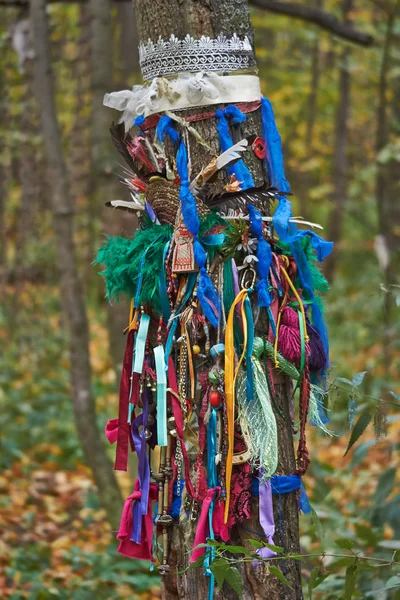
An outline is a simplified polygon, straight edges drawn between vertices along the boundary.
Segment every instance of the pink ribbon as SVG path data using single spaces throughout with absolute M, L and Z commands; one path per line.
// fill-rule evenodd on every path
M 118 418 L 114 418 L 109 420 L 108 421 L 105 428 L 105 433 L 108 440 L 110 444 L 114 444 L 117 441 L 118 437 Z
M 147 514 L 142 516 L 142 530 L 140 543 L 135 543 L 130 539 L 134 524 L 133 521 L 133 515 L 132 504 L 141 501 L 142 493 L 139 489 L 139 480 L 136 479 L 133 493 L 126 499 L 121 518 L 120 527 L 116 538 L 120 541 L 117 552 L 130 558 L 135 558 L 155 562 L 152 552 L 153 538 L 152 503 L 156 501 L 158 496 L 158 485 L 153 483 L 150 485 Z
M 209 522 L 208 515 L 210 506 L 215 494 L 219 495 L 220 488 L 219 486 L 209 489 L 203 502 L 200 515 L 196 529 L 195 539 L 193 545 L 195 549 L 193 551 L 190 559 L 190 563 L 194 563 L 197 559 L 205 553 L 205 548 L 195 548 L 200 544 L 206 543 L 209 532 Z M 213 522 L 212 520 L 214 534 L 220 537 L 225 541 L 229 541 L 229 532 L 228 528 L 224 522 L 224 502 L 216 502 L 213 513 Z

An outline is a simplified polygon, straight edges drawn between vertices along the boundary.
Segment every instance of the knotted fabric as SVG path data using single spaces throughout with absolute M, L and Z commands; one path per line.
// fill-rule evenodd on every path
M 155 483 L 150 484 L 147 509 L 146 513 L 141 518 L 141 536 L 138 544 L 131 540 L 131 536 L 132 530 L 135 525 L 132 505 L 134 506 L 141 501 L 142 493 L 139 489 L 139 481 L 137 478 L 134 488 L 134 492 L 126 499 L 121 518 L 120 527 L 116 538 L 120 541 L 117 551 L 121 554 L 130 558 L 135 558 L 155 562 L 152 552 L 152 537 L 153 533 L 152 512 L 152 503 L 157 500 L 158 494 L 158 487 Z

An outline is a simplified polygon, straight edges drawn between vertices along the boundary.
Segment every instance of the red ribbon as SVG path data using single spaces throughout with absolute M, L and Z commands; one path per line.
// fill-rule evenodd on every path
M 122 375 L 121 376 L 119 396 L 119 403 L 118 426 L 116 456 L 114 468 L 116 470 L 126 471 L 128 462 L 128 451 L 130 435 L 130 425 L 128 421 L 130 382 L 132 367 L 132 363 L 134 340 L 134 333 L 132 329 L 128 334 L 126 350 L 124 355 Z

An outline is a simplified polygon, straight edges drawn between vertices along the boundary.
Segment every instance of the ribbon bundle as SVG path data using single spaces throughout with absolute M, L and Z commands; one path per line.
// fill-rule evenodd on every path
M 140 130 L 136 139 L 122 136 L 117 145 L 127 161 L 135 177 L 124 179 L 135 198 L 135 208 L 143 206 L 141 229 L 132 239 L 110 238 L 100 251 L 98 261 L 103 263 L 109 297 L 125 295 L 132 301 L 120 390 L 119 415 L 105 427 L 110 443 L 117 442 L 115 469 L 127 470 L 129 444 L 138 454 L 138 475 L 132 495 L 126 501 L 118 535 L 120 552 L 129 556 L 156 560 L 154 538 L 161 537 L 160 573 L 168 573 L 169 527 L 183 523 L 195 525 L 192 563 L 202 556 L 207 539 L 229 541 L 230 527 L 249 517 L 253 499 L 259 495 L 260 522 L 269 544 L 273 543 L 275 528 L 272 494 L 299 494 L 299 506 L 306 514 L 310 509 L 302 482 L 309 461 L 306 437 L 307 419 L 325 430 L 323 377 L 330 357 L 319 295 L 326 284 L 316 265 L 330 253 L 332 246 L 311 231 L 298 230 L 293 222 L 288 183 L 284 172 L 281 142 L 270 102 L 258 93 L 250 100 L 259 102 L 251 110 L 261 110 L 264 139 L 240 138 L 249 107 L 230 104 L 206 116 L 214 120 L 222 153 L 193 172 L 191 140 L 209 154 L 210 150 L 196 129 L 170 108 L 182 95 L 190 105 L 215 103 L 240 85 L 241 78 L 200 73 L 183 75 L 172 82 L 157 78 L 149 87 L 108 95 L 106 104 L 124 111 L 123 122 L 129 127 L 137 114 L 148 115 L 164 109 L 151 126 L 142 116 L 135 121 Z M 296 473 L 277 475 L 279 453 L 278 420 L 286 420 L 290 431 L 298 413 L 299 427 Z M 265 147 L 265 165 L 271 186 L 256 186 L 245 153 L 254 150 L 257 160 L 263 160 Z M 279 371 L 293 380 L 293 391 L 286 406 L 279 406 L 274 380 Z M 213 552 L 212 545 L 203 566 L 209 579 L 209 598 L 213 596 L 214 577 L 210 568 Z M 267 221 L 265 196 L 278 202 L 272 221 Z M 265 547 L 258 552 L 265 561 L 274 554 Z

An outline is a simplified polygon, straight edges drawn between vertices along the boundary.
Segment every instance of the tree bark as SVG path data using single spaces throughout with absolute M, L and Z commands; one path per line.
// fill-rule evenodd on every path
M 91 370 L 89 358 L 89 338 L 87 317 L 77 265 L 73 236 L 73 216 L 74 208 L 68 185 L 67 176 L 56 112 L 49 47 L 49 33 L 45 0 L 31 0 L 30 11 L 34 34 L 35 60 L 35 87 L 39 108 L 50 183 L 52 208 L 57 249 L 57 257 L 60 279 L 62 304 L 69 329 L 70 341 L 71 380 L 74 411 L 78 435 L 82 445 L 85 460 L 91 469 L 97 486 L 101 504 L 106 511 L 111 524 L 115 530 L 118 526 L 118 512 L 121 506 L 121 497 L 112 466 L 107 454 L 96 423 L 95 403 L 91 387 Z
M 330 213 L 327 238 L 337 244 L 333 253 L 328 257 L 324 266 L 324 272 L 329 282 L 333 281 L 338 259 L 338 245 L 340 241 L 342 233 L 343 213 L 345 208 L 347 193 L 347 159 L 348 123 L 350 108 L 351 75 L 349 71 L 349 64 L 351 52 L 348 47 L 344 47 L 341 56 L 339 78 L 339 95 L 336 119 L 336 137 L 334 157 L 333 174 L 334 189 L 332 198 L 333 208 Z M 353 0 L 344 0 L 342 9 L 345 22 L 352 9 Z
M 374 42 L 374 38 L 370 35 L 340 22 L 335 16 L 331 14 L 316 8 L 305 6 L 299 3 L 295 3 L 283 2 L 275 0 L 250 0 L 251 5 L 258 7 L 277 14 L 281 14 L 299 19 L 314 24 L 339 37 L 360 45 L 367 46 L 371 46 Z M 0 0 L 0 6 L 11 7 L 27 7 L 30 0 Z M 218 9 L 219 4 L 217 0 L 210 0 L 209 6 L 213 6 L 220 15 L 223 23 L 229 15 L 229 10 L 225 14 Z M 62 3 L 89 2 L 89 0 L 46 0 L 49 2 Z M 130 0 L 114 0 L 115 2 L 122 3 Z
M 181 38 L 190 33 L 195 37 L 203 35 L 215 37 L 218 33 L 246 35 L 253 41 L 253 32 L 246 0 L 211 0 L 207 2 L 192 0 L 171 0 L 167 3 L 162 0 L 134 0 L 140 41 L 155 40 L 159 37 L 168 38 L 172 33 Z M 202 569 L 183 571 L 187 567 L 195 532 L 174 525 L 169 556 L 170 573 L 162 580 L 162 592 L 164 600 L 198 598 L 207 598 L 207 580 Z M 283 567 L 293 589 L 282 584 L 275 578 L 269 576 L 265 566 L 255 568 L 243 563 L 237 564 L 242 575 L 245 600 L 259 600 L 263 598 L 290 599 L 301 599 L 302 595 L 299 565 L 294 561 L 288 562 Z M 274 541 L 282 544 L 286 552 L 299 552 L 298 507 L 296 493 L 291 493 L 281 500 L 279 510 L 275 501 L 275 515 L 277 530 Z M 278 473 L 291 474 L 295 471 L 295 462 L 291 422 L 288 413 L 289 396 L 284 385 L 279 387 L 279 401 L 286 415 L 285 419 L 277 416 L 280 456 Z M 247 546 L 249 537 L 253 537 L 247 530 L 262 532 L 258 517 L 258 501 L 253 498 L 253 517 L 232 530 L 231 541 Z M 206 119 L 192 124 L 215 153 L 219 153 L 219 141 L 215 119 Z M 197 143 L 190 146 L 192 173 L 198 172 L 211 157 L 210 153 Z M 257 186 L 261 184 L 266 177 L 261 163 L 247 152 L 245 159 Z M 261 136 L 261 117 L 259 110 L 248 114 L 242 131 L 243 135 L 256 132 Z M 237 598 L 236 593 L 225 583 L 223 590 L 215 589 L 214 597 L 223 600 Z M 195 113 L 206 112 L 210 109 L 197 108 L 184 111 L 185 116 Z

